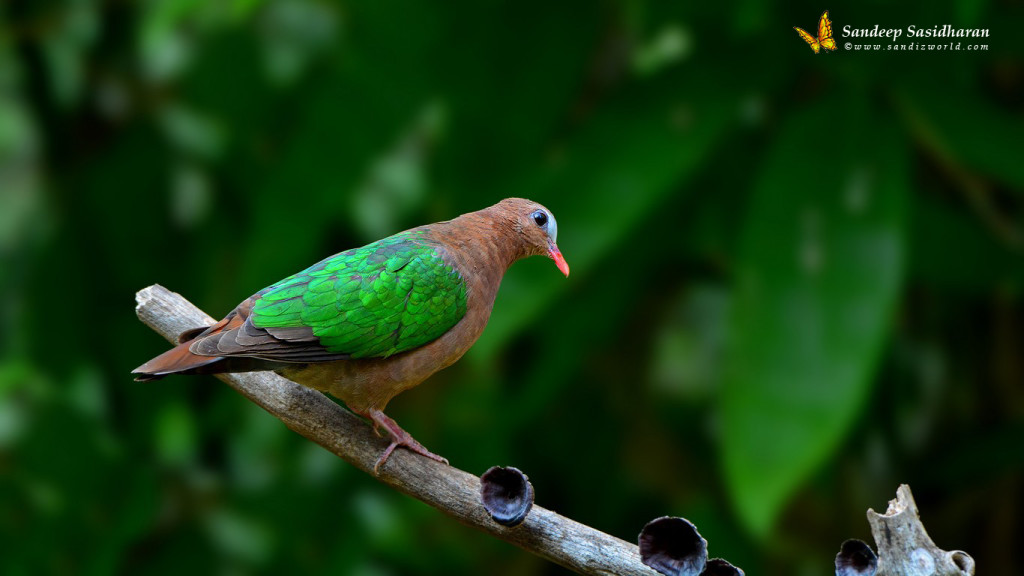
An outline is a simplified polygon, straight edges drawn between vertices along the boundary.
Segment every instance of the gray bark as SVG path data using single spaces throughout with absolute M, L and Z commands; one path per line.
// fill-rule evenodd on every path
M 877 547 L 878 561 L 876 576 L 973 576 L 975 570 L 974 559 L 964 552 L 957 550 L 947 552 L 938 548 L 928 535 L 921 521 L 917 507 L 908 485 L 901 485 L 897 491 L 897 498 L 890 501 L 886 511 L 883 515 L 869 509 L 867 515 Z

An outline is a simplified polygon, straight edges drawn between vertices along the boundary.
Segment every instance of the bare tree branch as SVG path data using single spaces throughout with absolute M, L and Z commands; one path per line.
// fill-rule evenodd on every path
M 479 478 L 456 468 L 421 457 L 405 450 L 397 450 L 381 468 L 378 480 L 432 506 L 467 525 L 481 530 L 581 574 L 657 576 L 657 572 L 641 563 L 638 547 L 536 505 L 521 525 L 506 527 L 493 521 L 481 505 Z M 293 430 L 322 446 L 356 467 L 371 474 L 376 459 L 387 445 L 387 441 L 374 435 L 370 426 L 319 392 L 299 385 L 270 372 L 217 375 L 217 377 L 280 420 Z M 181 296 L 157 284 L 138 291 L 136 312 L 141 320 L 168 340 L 174 342 L 182 331 L 214 323 L 212 319 Z
M 869 509 L 867 515 L 878 550 L 878 564 L 875 576 L 921 575 L 926 576 L 973 576 L 975 569 L 974 561 L 967 553 L 958 550 L 945 551 L 938 548 L 926 532 L 919 515 L 918 509 L 908 485 L 899 485 L 896 499 L 890 501 L 887 510 L 881 514 Z

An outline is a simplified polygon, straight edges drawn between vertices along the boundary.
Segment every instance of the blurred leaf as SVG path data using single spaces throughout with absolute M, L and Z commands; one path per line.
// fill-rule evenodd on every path
M 77 102 L 84 91 L 86 82 L 84 61 L 87 56 L 86 52 L 98 36 L 99 26 L 98 10 L 95 2 L 91 0 L 82 0 L 64 4 L 56 17 L 56 26 L 50 26 L 43 40 L 44 53 L 49 69 L 49 80 L 55 101 L 67 108 Z
M 589 268 L 599 264 L 601 258 L 636 231 L 636 226 L 692 175 L 723 136 L 731 120 L 732 102 L 714 98 L 707 92 L 677 94 L 639 106 L 632 100 L 621 101 L 601 112 L 567 148 L 549 170 L 532 176 L 534 181 L 516 182 L 518 190 L 528 190 L 533 198 L 543 202 L 548 196 L 556 201 L 549 203 L 559 222 L 559 245 L 572 270 L 571 282 L 587 276 Z M 565 293 L 564 280 L 558 273 L 525 277 L 513 267 L 505 279 L 485 335 L 473 348 L 472 356 L 476 361 L 485 362 L 524 326 L 534 322 L 538 314 L 560 294 Z M 587 190 L 586 195 L 574 195 L 568 203 L 560 196 L 566 190 Z
M 693 50 L 693 37 L 690 31 L 677 23 L 671 23 L 666 25 L 653 37 L 644 44 L 635 49 L 632 57 L 634 70 L 641 75 L 651 75 L 666 67 L 679 62 L 689 57 Z
M 171 184 L 170 213 L 173 221 L 184 229 L 192 228 L 205 219 L 209 212 L 212 202 L 212 185 L 206 172 L 195 163 L 191 162 L 182 162 L 175 170 Z
M 182 465 L 190 463 L 196 455 L 197 435 L 195 418 L 189 409 L 182 403 L 177 402 L 164 405 L 160 411 L 155 427 L 156 448 L 164 463 L 175 465 Z
M 401 548 L 408 545 L 405 541 L 413 537 L 410 528 L 401 518 L 393 500 L 382 496 L 378 490 L 367 490 L 352 495 L 351 504 L 362 527 L 366 532 L 370 541 L 382 548 Z
M 215 2 L 206 2 L 202 0 L 156 0 L 140 3 L 139 18 L 134 29 L 136 46 L 142 75 L 144 79 L 154 83 L 163 83 L 172 81 L 188 70 L 193 63 L 204 39 L 210 36 L 212 32 L 234 25 L 251 16 L 253 9 L 267 0 L 234 0 Z
M 427 102 L 413 121 L 411 126 L 404 131 L 393 146 L 372 163 L 365 180 L 356 191 L 353 200 L 353 226 L 362 233 L 363 238 L 373 239 L 385 237 L 401 229 L 401 224 L 410 213 L 424 201 L 428 186 L 428 169 L 432 146 L 443 130 L 445 111 L 439 102 Z
M 250 291 L 327 256 L 322 250 L 328 239 L 347 242 L 330 246 L 336 251 L 354 246 L 356 239 L 346 226 L 338 226 L 364 176 L 377 158 L 387 153 L 410 123 L 414 124 L 424 103 L 430 101 L 429 78 L 423 74 L 436 34 L 437 14 L 423 7 L 400 9 L 401 19 L 387 11 L 392 1 L 354 5 L 348 16 L 361 22 L 360 33 L 338 39 L 334 49 L 344 49 L 344 56 L 317 70 L 315 82 L 306 84 L 301 107 L 283 109 L 287 123 L 287 138 L 275 161 L 266 167 L 266 178 L 245 175 L 245 194 L 237 198 L 251 214 L 249 234 L 245 240 L 242 281 Z M 403 26 L 408 18 L 418 18 L 418 26 L 413 29 Z M 341 230 L 341 238 L 327 236 Z
M 277 85 L 286 85 L 296 81 L 313 61 L 314 57 L 323 52 L 337 39 L 339 11 L 335 5 L 308 0 L 274 0 L 269 2 L 261 17 L 262 44 L 266 71 L 271 82 Z
M 971 212 L 948 204 L 930 194 L 912 195 L 912 252 L 914 256 L 908 272 L 915 281 L 936 288 L 971 291 L 988 294 L 993 286 L 1024 285 L 1024 262 L 1020 254 L 999 241 L 995 232 L 984 227 L 981 220 Z
M 0 364 L 0 456 L 6 451 L 16 447 L 30 428 L 32 413 L 32 403 L 38 400 L 40 396 L 49 395 L 49 383 L 30 365 L 23 361 L 4 359 Z
M 681 296 L 665 314 L 665 322 L 656 339 L 652 359 L 652 387 L 667 396 L 691 403 L 701 402 L 715 391 L 720 384 L 722 367 L 721 356 L 726 337 L 727 317 L 730 305 L 728 292 L 719 285 L 698 285 L 682 292 Z
M 320 446 L 310 443 L 303 443 L 299 457 L 298 471 L 302 482 L 310 486 L 319 486 L 328 484 L 345 464 L 332 453 Z
M 39 135 L 27 101 L 20 94 L 19 86 L 21 78 L 20 68 L 9 45 L 0 38 L 0 191 L 0 256 L 6 256 L 26 247 L 24 241 L 29 234 L 37 231 L 41 222 L 49 219 L 44 213 L 39 171 Z M 0 280 L 12 271 L 8 269 L 0 271 Z
M 226 555 L 252 564 L 262 564 L 274 553 L 275 532 L 256 519 L 230 509 L 218 509 L 210 512 L 205 518 L 205 526 L 217 547 Z
M 956 21 L 958 26 L 976 28 L 984 27 L 981 17 L 989 7 L 989 2 L 985 0 L 956 0 L 955 5 Z
M 901 109 L 915 136 L 944 163 L 955 171 L 963 164 L 1014 187 L 1018 193 L 1024 193 L 1024 139 L 1024 119 L 1001 110 L 992 102 L 975 93 L 952 86 L 924 86 L 917 84 L 909 88 L 897 98 Z
M 137 28 L 137 48 L 143 73 L 148 80 L 159 82 L 169 80 L 181 73 L 187 66 L 191 58 L 194 48 L 192 39 L 181 30 L 181 24 L 196 11 L 201 2 L 197 0 L 169 0 L 143 3 L 141 20 Z
M 457 38 L 456 42 L 439 42 L 438 62 L 443 62 L 441 91 L 451 112 L 450 135 L 442 152 L 442 187 L 455 187 L 462 206 L 466 211 L 482 208 L 481 196 L 490 195 L 493 202 L 508 195 L 536 198 L 536 192 L 502 193 L 508 182 L 520 179 L 521 171 L 533 171 L 542 160 L 554 137 L 564 131 L 568 116 L 580 103 L 588 68 L 594 65 L 594 51 L 603 31 L 603 11 L 587 0 L 564 0 L 543 5 L 543 17 L 537 17 L 536 8 L 517 2 L 464 2 L 448 4 L 452 9 L 440 27 L 444 38 Z
M 178 105 L 170 105 L 161 110 L 158 118 L 168 140 L 182 152 L 203 159 L 214 159 L 221 154 L 225 146 L 225 136 L 223 127 L 215 120 L 186 107 Z
M 738 4 L 736 9 L 730 12 L 732 26 L 731 35 L 738 38 L 753 36 L 755 33 L 763 31 L 770 20 L 768 17 L 769 5 L 763 2 L 758 2 L 755 0 L 741 0 Z
M 240 492 L 253 492 L 268 489 L 278 478 L 282 471 L 280 463 L 289 437 L 287 428 L 255 406 L 243 406 L 241 420 L 235 427 L 239 433 L 228 441 L 229 450 L 227 455 L 233 482 Z
M 102 374 L 95 365 L 88 364 L 79 366 L 76 372 L 69 378 L 64 391 L 64 397 L 70 407 L 76 409 L 82 414 L 93 419 L 98 422 L 104 421 L 109 411 L 104 384 L 104 379 Z
M 903 270 L 907 165 L 896 132 L 884 123 L 867 128 L 867 113 L 854 107 L 818 105 L 789 119 L 769 152 L 753 194 L 739 248 L 736 291 L 722 400 L 722 455 L 727 482 L 737 512 L 752 533 L 764 538 L 793 491 L 830 456 L 866 400 L 877 360 L 901 286 Z

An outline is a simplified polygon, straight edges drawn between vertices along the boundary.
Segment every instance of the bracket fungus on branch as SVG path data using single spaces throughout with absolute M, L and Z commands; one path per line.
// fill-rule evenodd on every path
M 533 506 L 534 498 L 534 489 L 527 476 L 516 468 L 495 466 L 487 470 L 481 477 L 481 500 L 485 508 L 494 521 L 505 526 L 516 526 L 522 523 Z
M 876 573 L 878 563 L 877 556 L 867 543 L 856 539 L 851 539 L 844 542 L 835 560 L 836 576 L 871 576 Z
M 736 567 L 727 561 L 721 558 L 711 558 L 707 563 L 704 570 L 700 576 L 744 576 L 744 571 Z
M 639 544 L 642 561 L 662 573 L 671 576 L 697 576 L 703 572 L 707 559 L 707 542 L 698 532 L 695 526 L 686 519 L 666 516 L 655 519 L 645 525 L 639 536 Z
M 701 537 L 694 524 L 684 518 L 667 516 L 658 518 L 645 525 L 639 536 L 639 545 L 642 562 L 667 576 L 743 576 L 743 571 L 721 558 L 708 560 L 707 541 Z

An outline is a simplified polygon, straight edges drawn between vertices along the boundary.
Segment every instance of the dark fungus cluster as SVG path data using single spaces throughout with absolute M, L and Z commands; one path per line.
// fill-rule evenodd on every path
M 499 467 L 495 466 L 487 470 L 481 477 L 481 498 L 485 508 L 495 522 L 505 526 L 516 526 L 524 520 L 531 509 L 534 501 L 534 490 L 526 475 L 514 467 Z
M 639 536 L 639 546 L 642 563 L 668 576 L 743 576 L 744 572 L 723 559 L 719 558 L 707 559 L 707 541 L 701 537 L 693 523 L 683 518 L 665 516 L 651 521 L 644 527 Z
M 878 560 L 876 555 L 869 545 L 860 540 L 852 539 L 844 542 L 835 560 L 836 576 L 873 576 L 877 570 Z
M 639 546 L 642 563 L 668 576 L 742 576 L 744 572 L 723 559 L 707 559 L 707 542 L 699 534 L 693 524 L 683 518 L 663 517 L 646 524 L 639 537 Z M 525 474 L 513 467 L 492 467 L 481 476 L 481 497 L 483 505 L 494 521 L 505 526 L 515 526 L 523 522 L 532 507 L 534 499 L 534 490 Z

